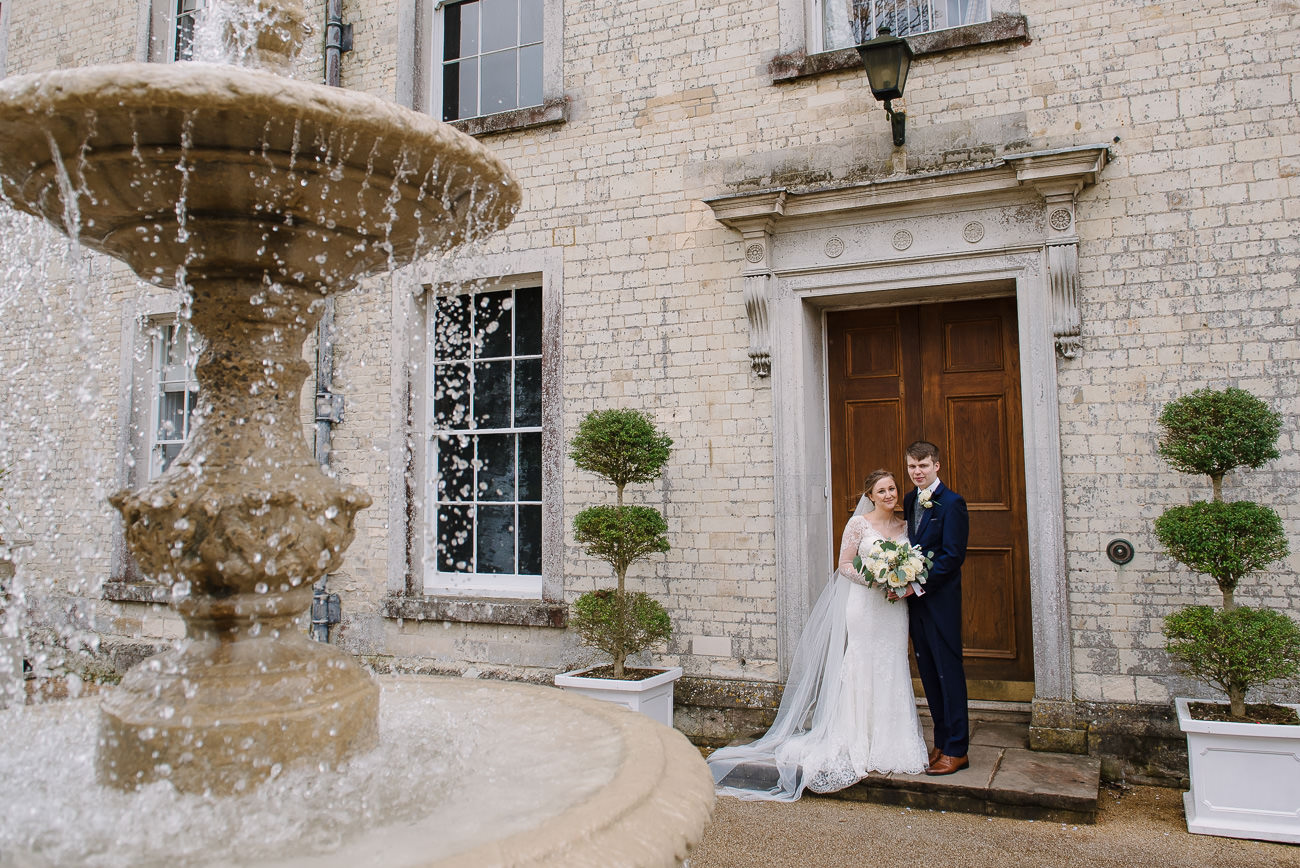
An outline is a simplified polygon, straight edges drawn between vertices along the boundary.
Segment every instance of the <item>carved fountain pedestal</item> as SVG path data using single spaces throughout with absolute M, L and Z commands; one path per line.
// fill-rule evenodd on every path
M 95 770 L 101 782 L 126 791 L 163 778 L 185 793 L 239 793 L 291 765 L 338 764 L 376 741 L 379 687 L 350 656 L 308 640 L 294 621 L 309 605 L 313 580 L 338 567 L 369 495 L 323 474 L 306 445 L 300 424 L 300 388 L 308 372 L 301 353 L 329 295 L 361 280 L 508 225 L 519 206 L 520 191 L 504 164 L 477 143 L 435 120 L 363 94 L 302 83 L 252 69 L 199 63 L 117 65 L 10 78 L 0 83 L 0 186 L 8 202 L 61 228 L 79 243 L 119 259 L 149 282 L 190 291 L 190 324 L 201 337 L 198 420 L 190 440 L 164 475 L 141 490 L 112 497 L 125 520 L 128 547 L 145 572 L 170 586 L 188 632 L 177 648 L 141 663 L 101 702 Z M 248 841 L 228 854 L 231 862 L 266 865 L 283 858 L 335 865 L 679 865 L 701 837 L 712 809 L 713 782 L 698 752 L 681 734 L 632 712 L 544 688 L 455 678 L 388 681 L 384 708 L 473 720 L 474 738 L 455 743 L 467 767 L 455 780 L 420 781 L 420 791 L 455 786 L 457 797 L 434 801 L 420 819 L 385 824 L 383 804 L 331 852 L 306 856 L 313 841 Z M 67 865 L 113 849 L 130 860 L 177 864 L 150 828 L 148 839 L 123 847 L 115 819 L 82 825 L 77 811 L 46 799 L 47 841 L 33 853 L 71 842 Z M 241 0 L 258 25 L 235 22 L 252 41 L 241 54 L 267 70 L 285 70 L 306 18 L 301 0 Z M 62 710 L 41 706 L 20 722 L 54 734 Z M 85 780 L 76 756 L 49 756 L 38 762 L 79 782 Z M 125 796 L 94 803 L 137 819 L 143 809 Z M 30 733 L 18 742 L 33 752 L 59 741 Z M 111 833 L 78 851 L 77 842 L 103 828 Z M 260 803 L 251 807 L 261 825 L 275 822 Z M 0 759 L 31 758 L 8 746 Z M 0 782 L 25 783 L 7 771 Z
M 188 633 L 180 646 L 137 667 L 103 703 L 98 772 L 101 781 L 126 789 L 165 776 L 183 791 L 238 791 L 298 760 L 335 763 L 374 743 L 379 688 L 349 655 L 311 641 L 292 623 L 310 604 L 312 581 L 338 568 L 368 494 L 324 475 L 302 437 L 299 391 L 309 371 L 301 353 L 330 293 L 350 288 L 360 279 L 496 230 L 510 222 L 521 198 L 508 169 L 479 144 L 434 120 L 360 93 L 299 82 L 267 72 L 286 70 L 307 18 L 300 0 L 249 0 L 260 27 L 245 55 L 264 69 L 198 63 L 112 65 L 9 79 L 0 92 L 0 184 L 15 207 L 43 217 L 82 243 L 123 261 L 145 280 L 191 291 L 191 325 L 203 340 L 197 367 L 201 401 L 193 437 L 165 474 L 140 491 L 111 498 L 125 519 L 127 545 L 145 573 L 171 585 Z

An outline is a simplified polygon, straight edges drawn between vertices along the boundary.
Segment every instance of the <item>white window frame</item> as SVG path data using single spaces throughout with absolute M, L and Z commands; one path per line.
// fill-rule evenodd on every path
M 443 10 L 450 0 L 417 3 L 413 0 L 399 0 L 399 72 L 398 101 L 442 119 L 442 60 Z M 548 106 L 563 99 L 563 0 L 543 0 L 542 79 L 542 102 L 537 105 L 476 116 L 482 118 L 518 111 L 536 110 L 540 106 Z
M 485 255 L 456 264 L 463 281 L 457 286 L 394 287 L 392 299 L 395 322 L 409 324 L 393 336 L 394 360 L 406 374 L 393 386 L 393 446 L 390 462 L 390 489 L 397 494 L 389 501 L 389 527 L 406 529 L 404 533 L 390 533 L 388 594 L 408 597 L 563 601 L 564 541 L 562 391 L 562 302 L 563 262 L 562 247 L 514 253 Z M 523 576 L 521 581 L 500 581 L 493 574 L 439 574 L 433 556 L 431 511 L 437 508 L 436 480 L 429 468 L 432 413 L 431 368 L 428 337 L 430 303 L 435 295 L 524 287 L 542 286 L 542 576 Z
M 192 433 L 192 420 L 193 405 L 197 400 L 199 386 L 195 373 L 196 348 L 193 342 L 194 332 L 179 316 L 152 318 L 144 323 L 150 346 L 149 378 L 150 382 L 149 400 L 150 404 L 149 425 L 146 431 L 148 479 L 155 479 L 164 472 L 169 463 L 164 457 L 165 446 L 183 446 Z M 165 393 L 188 393 L 180 435 L 163 438 L 162 404 Z
M 468 594 L 525 599 L 541 599 L 542 573 L 495 574 L 474 571 L 460 572 L 441 572 L 438 550 L 439 470 L 436 465 L 437 441 L 444 436 L 456 436 L 462 432 L 469 436 L 507 434 L 517 439 L 518 435 L 534 433 L 544 436 L 540 452 L 545 455 L 546 447 L 542 424 L 516 427 L 512 421 L 510 427 L 434 429 L 433 401 L 429 400 L 425 407 L 426 435 L 424 498 L 427 504 L 425 546 L 422 556 L 426 568 L 425 593 L 456 595 Z M 544 329 L 544 293 L 538 280 L 530 281 L 517 278 L 464 288 L 466 292 L 446 294 L 477 296 L 488 293 L 538 288 L 542 295 L 543 322 L 538 325 Z M 429 300 L 426 307 L 425 333 L 426 347 L 435 346 L 434 323 L 437 298 Z M 425 369 L 424 387 L 426 395 L 434 396 L 436 361 L 431 354 Z M 535 505 L 541 508 L 544 520 L 545 507 L 540 497 L 535 501 L 508 500 L 512 506 Z M 507 360 L 537 359 L 541 364 L 543 354 L 511 356 Z M 490 503 L 474 499 L 470 506 Z M 513 389 L 510 399 L 513 418 L 514 396 Z M 518 551 L 518 530 L 516 526 L 516 563 Z
M 444 78 L 446 63 L 443 58 L 444 28 L 447 11 L 452 7 L 484 2 L 484 0 L 446 0 L 439 3 L 434 15 L 433 42 L 434 57 L 431 66 L 431 93 L 438 102 L 439 111 L 436 117 L 442 120 L 442 102 Z M 449 120 L 470 120 L 504 112 L 538 107 L 545 103 L 544 83 L 538 101 L 495 111 L 482 111 L 483 85 L 483 59 L 494 53 L 510 51 L 519 57 L 524 47 L 538 44 L 542 53 L 542 70 L 544 75 L 547 51 L 544 22 L 541 43 L 523 43 L 517 38 L 514 45 L 486 53 L 482 53 L 482 38 L 479 39 L 480 53 L 472 56 L 478 60 L 476 98 L 478 110 L 471 114 L 465 114 Z M 522 70 L 518 70 L 516 89 L 517 94 L 524 76 Z M 545 4 L 543 0 L 543 20 L 545 16 Z
M 121 355 L 118 424 L 119 433 L 116 490 L 137 490 L 156 476 L 154 457 L 158 419 L 158 334 L 160 326 L 175 325 L 182 321 L 174 294 L 159 296 L 146 295 L 128 300 L 122 308 L 120 337 Z M 112 542 L 111 575 L 115 580 L 131 582 L 145 580 L 127 551 L 121 523 L 115 522 Z

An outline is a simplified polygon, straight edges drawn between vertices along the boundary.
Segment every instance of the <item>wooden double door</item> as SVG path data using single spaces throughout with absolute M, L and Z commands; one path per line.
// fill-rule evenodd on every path
M 856 506 L 865 475 L 880 467 L 895 472 L 901 495 L 913 487 L 905 475 L 904 450 L 913 440 L 926 439 L 940 446 L 941 481 L 966 498 L 970 513 L 970 540 L 963 572 L 963 642 L 971 698 L 1027 700 L 1033 697 L 1033 665 L 1018 338 L 1014 297 L 984 300 L 830 313 L 827 318 L 828 377 L 833 513 L 838 553 L 839 535 Z

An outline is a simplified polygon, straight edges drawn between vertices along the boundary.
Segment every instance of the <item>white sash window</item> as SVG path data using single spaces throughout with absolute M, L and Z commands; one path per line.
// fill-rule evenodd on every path
M 543 60 L 544 0 L 465 0 L 443 5 L 438 13 L 435 40 L 435 93 L 441 98 L 441 119 L 447 121 L 470 118 L 541 105 L 544 98 L 544 64 Z
M 425 592 L 540 597 L 542 569 L 542 288 L 534 286 L 432 298 L 428 308 L 428 483 L 429 500 Z
M 173 323 L 154 325 L 151 346 L 152 411 L 149 428 L 149 479 L 155 478 L 165 471 L 190 436 L 199 387 L 194 371 L 194 357 L 190 327 Z

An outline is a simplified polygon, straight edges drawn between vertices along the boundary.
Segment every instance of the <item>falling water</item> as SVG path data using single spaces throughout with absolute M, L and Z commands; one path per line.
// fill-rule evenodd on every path
M 136 386 L 121 372 L 146 368 L 135 310 L 142 299 L 171 299 L 177 324 L 189 319 L 191 284 L 203 285 L 203 176 L 213 162 L 203 149 L 204 108 L 184 111 L 180 135 L 171 148 L 144 140 L 137 134 L 154 113 L 137 108 L 130 137 L 121 135 L 123 112 L 103 104 L 103 118 L 87 114 L 77 159 L 55 167 L 64 208 L 59 213 L 72 236 L 116 253 L 126 246 L 142 282 L 121 266 L 56 238 L 48 226 L 11 210 L 0 209 L 0 259 L 11 271 L 0 289 L 0 467 L 10 471 L 1 484 L 18 495 L 14 517 L 34 543 L 23 553 L 6 613 L 5 636 L 21 636 L 40 676 L 64 678 L 71 694 L 92 675 L 99 633 L 114 633 L 113 604 L 103 603 L 99 586 L 107 576 L 119 575 L 125 555 L 102 541 L 120 539 L 119 525 L 103 501 L 144 469 L 120 462 L 145 435 L 131 420 Z M 234 786 L 237 796 L 177 792 L 177 769 L 153 762 L 157 778 L 132 792 L 106 790 L 90 784 L 105 754 L 97 751 L 93 699 L 0 710 L 0 865 L 14 853 L 23 865 L 225 865 L 237 861 L 310 860 L 316 853 L 348 853 L 357 839 L 435 818 L 420 831 L 413 853 L 422 861 L 457 852 L 560 814 L 608 784 L 621 759 L 636 748 L 620 740 L 626 722 L 592 726 L 601 717 L 544 696 L 521 718 L 497 705 L 510 695 L 498 686 L 457 684 L 431 707 L 428 692 L 386 692 L 375 752 L 354 755 L 334 765 L 271 765 L 269 780 Z M 309 284 L 321 290 L 350 287 L 352 274 L 391 269 L 367 285 L 440 292 L 458 275 L 456 261 L 441 251 L 501 226 L 513 215 L 518 192 L 509 187 L 508 172 L 492 168 L 499 180 L 482 184 L 474 173 L 492 166 L 449 138 L 444 160 L 407 145 L 400 123 L 388 132 L 271 116 L 243 150 L 225 148 L 231 183 L 247 188 L 263 248 L 255 253 L 265 275 L 252 303 L 274 324 L 260 334 L 266 354 L 250 391 L 284 386 L 286 332 L 307 324 L 313 311 L 294 284 Z M 250 3 L 208 2 L 195 56 L 206 61 L 262 62 L 280 19 L 243 16 Z M 105 213 L 95 151 L 105 141 L 133 164 L 124 195 L 141 219 L 130 244 L 114 247 L 93 222 Z M 352 227 L 354 240 L 322 248 L 316 262 L 292 259 L 283 244 L 291 228 L 316 242 Z M 471 382 L 446 380 L 450 417 L 463 421 Z M 177 489 L 195 485 L 206 474 L 182 452 L 174 474 Z M 556 749 L 555 738 L 581 732 L 581 762 Z M 160 711 L 192 732 L 183 701 Z M 302 576 L 286 576 L 282 588 L 257 586 L 257 595 L 279 593 Z M 272 560 L 279 555 L 274 528 L 264 548 Z M 272 311 L 301 305 L 296 315 L 272 320 Z M 386 295 L 353 297 L 384 309 Z M 56 156 L 70 154 L 68 141 L 50 143 Z M 365 364 L 365 340 L 354 357 L 354 370 Z M 145 673 L 163 669 L 156 660 L 144 664 Z M 340 553 L 322 549 L 323 565 Z

